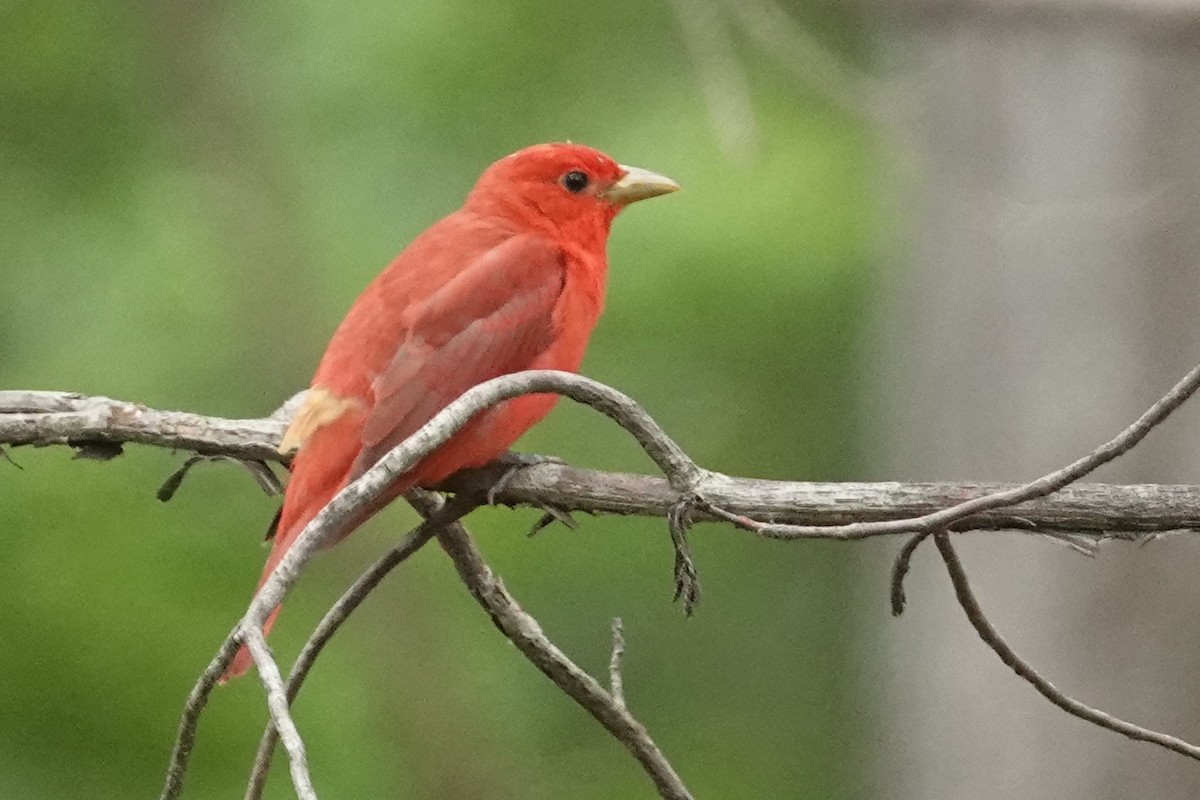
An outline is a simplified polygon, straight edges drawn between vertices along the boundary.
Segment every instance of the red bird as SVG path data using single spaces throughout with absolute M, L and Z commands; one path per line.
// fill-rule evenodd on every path
M 272 549 L 260 581 L 260 588 L 306 524 L 341 490 L 470 387 L 502 375 L 530 369 L 577 370 L 603 304 L 607 269 L 606 245 L 612 221 L 624 205 L 678 190 L 676 182 L 649 171 L 621 165 L 597 150 L 574 144 L 544 144 L 523 149 L 490 165 L 459 209 L 424 231 L 365 289 L 336 331 L 318 367 L 306 399 L 284 436 L 279 450 L 296 453 Z M 370 508 L 336 535 L 339 541 L 390 501 L 413 486 L 434 485 L 458 470 L 485 465 L 504 453 L 524 432 L 549 412 L 558 396 L 543 394 L 518 397 L 486 411 L 396 481 L 383 501 Z M 253 662 L 243 646 L 224 677 L 242 675 Z M 266 622 L 268 631 L 279 609 Z

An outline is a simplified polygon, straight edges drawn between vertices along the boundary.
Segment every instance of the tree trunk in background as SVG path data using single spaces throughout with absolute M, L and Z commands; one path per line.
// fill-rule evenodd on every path
M 1121 430 L 1200 358 L 1200 3 L 993 2 L 906 2 L 878 28 L 895 206 L 908 232 L 886 242 L 870 390 L 877 429 L 865 452 L 879 454 L 877 478 L 1026 480 L 1075 458 Z M 931 544 L 918 557 L 909 586 L 910 612 L 882 630 L 884 644 L 865 657 L 865 684 L 884 708 L 872 794 L 883 799 L 1200 797 L 1200 764 L 1085 724 L 1052 707 L 984 648 L 958 608 Z M 1200 540 L 1177 536 L 1142 547 L 1109 542 L 1094 562 L 1048 542 L 1014 536 L 960 538 L 962 556 L 984 608 L 1014 646 L 1066 693 L 1138 723 L 1200 742 L 1200 694 L 1195 683 L 1200 640 Z M 1200 483 L 1200 406 L 1194 401 L 1130 455 L 1096 476 L 1107 481 Z M 885 574 L 882 557 L 869 574 Z

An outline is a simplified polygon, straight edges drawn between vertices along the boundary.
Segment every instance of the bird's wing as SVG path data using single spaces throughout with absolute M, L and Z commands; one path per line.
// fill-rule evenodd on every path
M 374 401 L 362 432 L 362 449 L 352 473 L 360 474 L 468 389 L 484 381 L 527 368 L 552 345 L 556 334 L 553 313 L 565 283 L 565 255 L 559 247 L 540 237 L 523 235 L 511 237 L 474 260 L 434 293 L 404 310 L 401 323 L 407 333 L 390 362 L 373 380 Z

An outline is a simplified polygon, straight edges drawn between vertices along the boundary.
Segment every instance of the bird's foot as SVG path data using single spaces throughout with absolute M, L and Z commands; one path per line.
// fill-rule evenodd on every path
M 490 486 L 487 493 L 488 505 L 496 505 L 496 499 L 508 486 L 516 475 L 526 469 L 544 464 L 565 464 L 563 460 L 557 457 L 508 451 L 489 466 L 499 466 L 506 469 Z M 579 524 L 567 509 L 544 503 L 536 504 L 544 513 L 531 527 L 527 536 L 531 537 L 558 521 L 570 530 L 578 530 Z
M 509 451 L 482 467 L 462 470 L 433 488 L 454 493 L 469 493 L 480 498 L 481 504 L 496 505 L 502 502 L 501 497 L 513 480 L 521 471 L 544 464 L 566 464 L 558 457 Z M 523 498 L 515 501 L 508 501 L 510 505 L 531 505 L 545 512 L 534 524 L 529 533 L 530 537 L 555 522 L 560 522 L 571 530 L 580 527 L 568 510 L 548 503 Z
M 427 487 L 435 490 L 457 494 L 466 493 L 479 497 L 481 504 L 496 505 L 502 502 L 501 496 L 508 488 L 515 476 L 525 469 L 544 464 L 561 464 L 566 463 L 557 457 L 518 453 L 510 451 L 482 466 L 462 469 L 436 485 Z M 508 503 L 515 506 L 518 502 Z
M 503 493 L 517 474 L 529 468 L 545 464 L 566 464 L 563 460 L 555 456 L 551 456 L 508 451 L 491 463 L 488 467 L 496 467 L 504 470 L 488 489 L 486 495 L 488 505 L 497 505 L 496 498 Z

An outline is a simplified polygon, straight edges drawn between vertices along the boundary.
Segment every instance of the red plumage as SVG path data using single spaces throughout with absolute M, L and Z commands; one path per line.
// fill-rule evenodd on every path
M 491 164 L 460 208 L 423 232 L 364 290 L 336 331 L 314 376 L 309 397 L 286 434 L 282 448 L 298 447 L 273 545 L 259 585 L 265 581 L 302 529 L 337 493 L 466 390 L 488 379 L 527 369 L 577 370 L 603 304 L 606 274 L 606 245 L 612 219 L 628 203 L 678 189 L 672 181 L 644 170 L 622 166 L 597 150 L 573 144 L 548 144 L 527 148 Z M 506 451 L 527 429 L 551 411 L 557 395 L 529 395 L 507 401 L 477 416 L 466 427 L 397 480 L 385 499 L 337 534 L 340 540 L 392 499 L 413 486 L 435 484 L 460 469 L 485 465 Z M 224 679 L 243 674 L 252 663 L 247 649 L 241 648 Z

